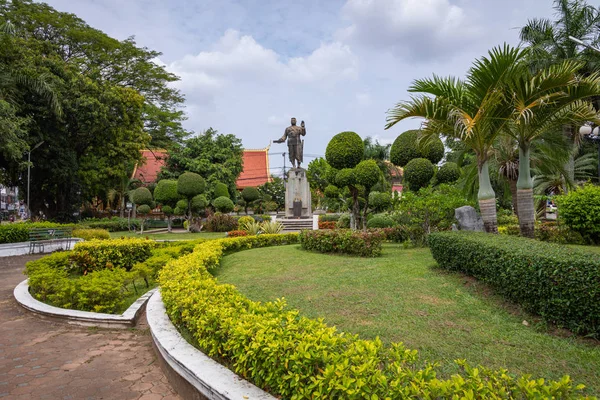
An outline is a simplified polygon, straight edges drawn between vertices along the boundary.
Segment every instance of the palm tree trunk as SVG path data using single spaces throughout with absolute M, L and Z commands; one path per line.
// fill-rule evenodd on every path
M 514 209 L 514 214 L 518 215 L 518 211 L 517 190 L 517 180 L 508 178 L 510 189 L 512 201 L 513 211 Z
M 489 165 L 487 160 L 482 163 L 480 162 L 478 167 L 479 179 L 479 183 L 478 200 L 481 214 L 484 225 L 485 231 L 489 233 L 498 233 L 497 218 L 495 193 L 492 188 L 489 173 Z
M 126 195 L 122 194 L 120 196 L 120 218 L 124 218 L 125 200 L 125 196 Z
M 566 194 L 569 190 L 569 186 L 568 182 L 574 182 L 575 176 L 575 166 L 574 168 L 575 151 L 572 151 L 569 156 L 569 159 L 565 165 L 564 169 L 566 173 L 566 177 L 567 183 L 566 181 L 563 189 Z M 573 147 L 576 147 L 574 143 L 574 127 L 571 125 L 563 125 L 562 129 L 563 135 L 567 137 L 569 141 L 573 143 Z
M 528 144 L 519 145 L 519 177 L 517 183 L 517 190 L 518 216 L 521 236 L 531 238 L 535 238 L 535 210 L 533 196 L 533 181 L 531 177 L 530 166 L 530 149 Z

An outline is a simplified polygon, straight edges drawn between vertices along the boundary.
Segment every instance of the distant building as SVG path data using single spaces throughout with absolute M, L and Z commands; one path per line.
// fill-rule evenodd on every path
M 402 193 L 403 187 L 402 180 L 403 182 L 403 168 L 396 166 L 390 162 L 386 162 L 386 164 L 390 173 L 392 186 L 392 194 L 397 191 L 399 195 Z
M 237 180 L 236 185 L 237 189 L 241 190 L 247 187 L 256 187 L 271 181 L 268 154 L 270 145 L 263 149 L 251 149 L 243 150 L 243 169 Z M 131 179 L 136 179 L 146 185 L 156 182 L 161 169 L 165 164 L 169 153 L 165 150 L 142 150 L 143 160 L 135 166 Z
M 15 213 L 19 211 L 18 188 L 14 187 L 7 187 L 0 185 L 0 213 L 5 216 L 10 213 Z

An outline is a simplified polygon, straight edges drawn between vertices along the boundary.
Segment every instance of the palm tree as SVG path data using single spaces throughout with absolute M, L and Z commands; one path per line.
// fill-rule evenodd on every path
M 465 81 L 451 77 L 443 78 L 435 76 L 430 79 L 418 80 L 409 88 L 410 92 L 420 93 L 407 101 L 398 103 L 388 114 L 386 130 L 405 118 L 417 117 L 424 118 L 425 122 L 421 131 L 423 140 L 439 135 L 457 138 L 475 152 L 479 182 L 478 200 L 486 231 L 497 233 L 497 223 L 495 194 L 490 182 L 489 169 L 489 159 L 493 145 L 512 112 L 505 98 L 504 83 L 512 74 L 523 57 L 523 51 L 506 45 L 490 50 L 489 56 L 476 61 L 468 73 Z
M 534 74 L 524 63 L 507 81 L 507 100 L 513 110 L 509 123 L 504 125 L 504 132 L 516 141 L 519 149 L 519 178 L 517 182 L 517 204 L 521 235 L 534 238 L 535 211 L 533 197 L 533 182 L 530 169 L 530 154 L 532 143 L 547 133 L 563 126 L 598 120 L 595 110 L 591 103 L 584 100 L 600 94 L 600 74 L 594 73 L 582 78 L 577 74 L 583 64 L 575 61 L 564 61 L 545 68 Z

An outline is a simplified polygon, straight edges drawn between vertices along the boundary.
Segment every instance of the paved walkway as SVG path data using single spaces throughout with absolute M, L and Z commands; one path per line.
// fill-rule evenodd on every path
M 136 328 L 128 330 L 109 330 L 74 327 L 63 323 L 46 321 L 32 315 L 17 305 L 12 293 L 15 286 L 25 278 L 22 274 L 25 263 L 41 256 L 21 256 L 0 258 L 0 399 L 116 399 L 163 400 L 181 399 L 174 392 L 160 368 L 151 345 L 151 340 L 144 316 Z

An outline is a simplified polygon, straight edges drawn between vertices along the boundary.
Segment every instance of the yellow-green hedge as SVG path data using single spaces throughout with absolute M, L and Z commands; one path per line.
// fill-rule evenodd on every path
M 102 240 L 106 240 L 110 239 L 110 235 L 107 229 L 89 229 L 77 229 L 73 230 L 72 235 L 73 237 L 82 239 L 87 240 L 97 239 Z
M 166 264 L 159 275 L 162 296 L 169 316 L 175 324 L 191 333 L 198 346 L 211 357 L 225 361 L 234 371 L 255 384 L 282 398 L 289 399 L 320 399 L 329 398 L 352 399 L 451 398 L 486 399 L 529 398 L 577 398 L 582 386 L 575 386 L 567 376 L 556 382 L 532 379 L 528 376 L 514 377 L 505 370 L 490 370 L 482 367 L 472 368 L 463 360 L 456 361 L 462 368 L 463 372 L 448 379 L 437 378 L 436 364 L 428 364 L 423 368 L 415 350 L 407 350 L 401 343 L 385 347 L 380 340 L 361 340 L 357 336 L 338 332 L 335 327 L 329 327 L 321 320 L 315 320 L 300 316 L 298 311 L 287 309 L 284 300 L 262 303 L 251 301 L 239 293 L 233 285 L 219 284 L 209 271 L 218 266 L 222 256 L 228 252 L 262 246 L 297 243 L 297 234 L 263 235 L 208 241 L 197 246 L 192 253 Z
M 136 238 L 129 238 L 125 239 L 99 240 L 92 240 L 76 244 L 69 258 L 83 270 L 90 272 L 103 269 L 122 268 L 129 270 L 137 263 L 145 261 L 151 254 L 152 249 L 158 246 L 156 242 L 151 240 Z

